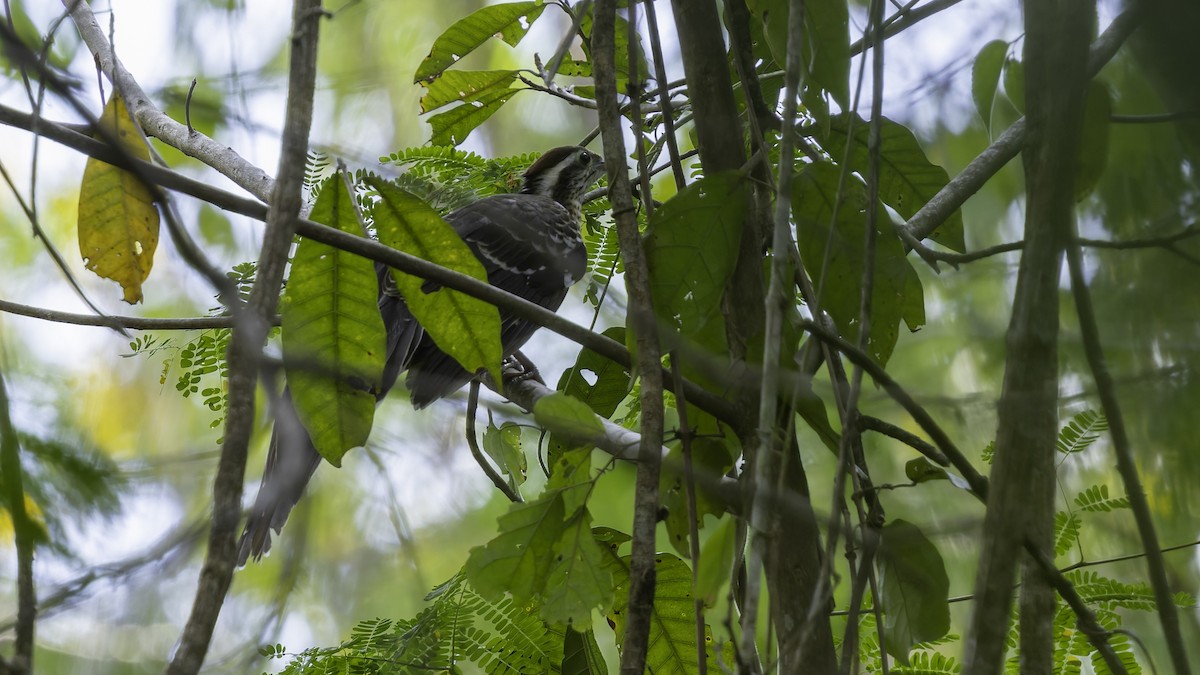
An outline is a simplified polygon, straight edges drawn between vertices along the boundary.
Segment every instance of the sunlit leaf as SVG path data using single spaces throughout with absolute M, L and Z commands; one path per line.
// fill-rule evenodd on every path
M 80 251 L 87 268 L 99 276 L 117 281 L 124 289 L 124 301 L 135 305 L 143 299 L 142 285 L 150 273 L 159 236 L 159 217 L 150 189 L 131 173 L 89 156 L 80 187 L 78 231 Z M 114 93 L 101 114 L 97 138 L 105 142 L 115 142 L 129 157 L 149 161 L 149 152 L 140 130 L 130 116 L 120 96 Z
M 688 496 L 681 443 L 673 443 L 661 470 L 659 491 L 661 504 L 666 510 L 665 524 L 669 539 L 678 554 L 690 558 L 690 537 L 691 525 L 689 517 Z M 691 429 L 696 436 L 690 443 L 693 469 L 695 473 L 704 476 L 723 476 L 733 465 L 736 457 L 731 455 L 728 445 L 714 433 Z M 722 516 L 725 512 L 725 504 L 720 495 L 716 495 L 706 483 L 701 482 L 694 486 L 696 505 L 696 528 L 701 526 L 706 515 Z
M 511 477 L 514 484 L 519 486 L 525 482 L 527 471 L 527 463 L 525 455 L 521 447 L 521 427 L 512 422 L 505 422 L 499 428 L 489 422 L 482 439 L 482 446 L 485 451 L 497 464 L 502 473 Z
M 542 606 L 542 617 L 552 624 L 583 628 L 591 625 L 591 614 L 594 609 L 606 610 L 614 601 L 612 572 L 605 567 L 605 552 L 591 532 L 591 517 L 586 509 L 579 509 L 569 519 L 561 536 L 554 546 L 556 556 L 547 576 Z
M 449 67 L 491 38 L 496 37 L 514 47 L 525 35 L 531 25 L 541 14 L 545 7 L 538 1 L 506 3 L 486 6 L 456 22 L 436 39 L 428 55 L 419 66 L 414 76 L 414 83 L 435 78 Z
M 283 355 L 291 396 L 299 419 L 309 433 L 318 452 L 337 467 L 346 451 L 364 444 L 370 432 L 386 354 L 386 333 L 377 303 L 378 283 L 373 263 L 361 257 L 306 238 L 297 247 L 281 306 Z M 328 178 L 310 215 L 313 220 L 342 231 L 363 236 L 352 198 L 340 176 Z
M 909 652 L 914 644 L 939 639 L 949 631 L 948 579 L 942 558 L 935 547 L 916 526 L 903 520 L 895 520 L 882 527 L 878 558 L 882 603 L 884 611 L 884 635 L 886 651 L 902 663 L 907 663 Z
M 429 290 L 421 278 L 392 269 L 392 274 L 412 314 L 441 350 L 452 357 L 468 372 L 473 373 L 486 368 L 498 382 L 501 357 L 499 311 L 491 304 L 445 287 Z M 486 273 L 483 266 L 453 229 L 431 208 L 412 194 L 376 177 L 368 177 L 365 182 L 378 192 L 381 200 L 373 207 L 374 222 L 380 241 L 394 248 L 486 282 Z
M 533 410 L 535 418 L 541 426 L 565 438 L 580 442 L 592 440 L 604 433 L 604 427 L 602 422 L 587 404 L 566 394 L 556 392 L 538 399 Z
M 500 534 L 486 544 L 472 549 L 464 569 L 470 582 L 482 596 L 494 600 L 509 591 L 518 602 L 527 602 L 540 593 L 544 587 L 551 566 L 555 561 L 555 546 L 562 537 L 566 528 L 563 502 L 556 492 L 535 500 L 511 505 L 508 512 L 499 518 Z
M 972 67 L 972 96 L 977 110 L 983 121 L 984 128 L 990 131 L 992 110 L 1004 60 L 1008 47 L 1007 41 L 999 40 L 992 40 L 979 50 Z
M 656 580 L 654 600 L 651 612 L 646 671 L 654 673 L 697 673 L 697 648 L 691 571 L 684 561 L 670 554 L 659 553 L 655 562 Z M 628 609 L 630 556 L 618 557 L 610 550 L 608 554 L 608 566 L 612 571 L 615 584 L 615 601 L 608 618 L 613 627 L 619 646 L 623 643 Z M 711 640 L 707 640 L 705 652 L 710 672 L 721 672 L 711 647 Z
M 420 100 L 421 112 L 425 113 L 451 103 L 460 101 L 465 102 L 476 100 L 486 93 L 492 93 L 496 90 L 506 90 L 515 81 L 518 71 L 512 70 L 466 71 L 452 70 L 444 73 L 436 79 L 429 82 L 421 82 L 426 88 L 426 93 Z
M 950 181 L 945 169 L 931 162 L 922 147 L 908 128 L 885 117 L 881 122 L 880 137 L 880 199 L 906 219 L 911 217 Z M 854 116 L 854 134 L 847 160 L 850 167 L 864 177 L 868 175 L 870 153 L 868 147 L 869 123 L 861 118 Z M 962 214 L 960 210 L 955 210 L 929 237 L 955 251 L 965 251 Z M 840 161 L 845 150 L 850 117 L 843 114 L 832 119 L 827 148 L 836 160 Z
M 459 105 L 446 112 L 440 113 L 431 117 L 427 120 L 432 128 L 433 134 L 430 142 L 435 145 L 456 146 L 465 141 L 470 132 L 484 122 L 503 106 L 512 96 L 522 90 L 518 88 L 496 88 L 487 90 L 470 101 Z

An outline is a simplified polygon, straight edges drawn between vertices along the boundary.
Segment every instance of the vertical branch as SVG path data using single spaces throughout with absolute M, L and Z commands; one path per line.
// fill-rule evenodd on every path
M 25 508 L 25 497 L 21 464 L 19 440 L 11 419 L 9 402 L 3 377 L 0 375 L 0 474 L 5 492 L 3 498 L 7 503 L 13 526 L 17 559 L 17 589 L 18 603 L 14 653 L 11 664 L 0 663 L 0 670 L 19 674 L 32 672 L 35 625 L 37 610 L 35 589 L 33 576 L 34 534 L 32 525 Z
M 792 174 L 794 165 L 795 133 L 794 127 L 802 68 L 803 0 L 790 0 L 787 28 L 787 48 L 783 118 L 779 148 L 779 161 L 772 232 L 772 254 L 765 306 L 764 365 L 759 397 L 758 420 L 758 451 L 754 463 L 750 515 L 750 545 L 747 560 L 747 581 L 742 620 L 742 653 L 751 653 L 756 635 L 761 574 L 773 540 L 782 535 L 771 493 L 779 459 L 782 454 L 783 440 L 778 426 L 779 372 L 773 365 L 780 362 L 785 304 L 791 302 L 791 284 L 785 291 L 785 281 L 790 279 L 787 269 L 788 259 L 786 253 L 793 245 L 790 220 Z M 788 598 L 775 598 L 776 603 L 790 602 Z
M 229 405 L 224 442 L 213 489 L 214 508 L 207 555 L 201 570 L 196 597 L 177 652 L 166 671 L 169 675 L 189 675 L 198 672 L 208 651 L 216 621 L 230 585 L 237 557 L 236 534 L 240 513 L 246 456 L 254 419 L 254 398 L 262 348 L 278 303 L 285 265 L 302 202 L 301 193 L 312 115 L 319 22 L 323 14 L 319 0 L 296 0 L 293 8 L 288 97 L 277 182 L 270 196 L 270 205 L 256 279 L 246 310 L 234 328 L 229 351 Z
M 879 197 L 882 109 L 884 75 L 883 0 L 872 0 L 870 7 L 869 34 L 873 36 L 872 57 L 872 99 L 868 138 L 867 207 L 865 223 L 862 281 L 860 298 L 858 348 L 867 353 L 870 335 L 878 221 L 882 206 Z M 857 654 L 858 634 L 858 612 L 868 580 L 872 577 L 874 558 L 880 542 L 879 529 L 883 516 L 879 503 L 864 473 L 865 491 L 871 506 L 863 524 L 862 557 L 851 588 L 850 611 L 843 643 L 842 672 L 849 672 L 850 656 Z M 858 406 L 864 373 L 860 364 L 852 368 L 846 403 L 843 412 L 840 458 L 854 457 L 854 464 L 839 463 L 839 473 L 847 469 L 852 479 L 858 480 L 860 468 L 865 468 Z M 861 520 L 864 516 L 861 502 L 856 500 Z M 863 485 L 856 485 L 856 494 L 864 494 Z M 886 651 L 881 655 L 886 668 Z
M 629 606 L 621 660 L 621 673 L 628 675 L 640 675 L 644 672 L 655 583 L 655 532 L 658 514 L 658 491 L 663 415 L 661 355 L 649 289 L 648 269 L 642 250 L 628 174 L 616 87 L 615 56 L 615 0 L 597 0 L 594 11 L 593 52 L 598 109 L 609 182 L 609 192 L 625 267 L 629 302 L 629 323 L 637 344 L 637 370 L 640 377 L 641 435 L 635 497 Z M 630 82 L 636 81 L 636 59 L 630 59 Z M 635 22 L 636 8 L 635 4 L 630 11 L 630 24 Z
M 1066 249 L 1073 296 L 1079 318 L 1081 335 L 1089 365 L 1096 383 L 1104 414 L 1108 421 L 1118 468 L 1133 512 L 1146 557 L 1147 570 L 1154 592 L 1157 610 L 1174 668 L 1177 675 L 1186 675 L 1191 672 L 1165 568 L 1165 564 L 1145 492 L 1142 486 L 1117 397 L 1113 380 L 1104 356 L 1094 309 L 1084 275 L 1082 255 L 1076 232 L 1072 232 L 1072 239 Z
M 1019 270 L 1013 310 L 1006 338 L 1007 362 L 998 414 L 996 449 L 976 586 L 976 599 L 964 658 L 966 671 L 980 675 L 1000 673 L 1019 552 L 1026 535 L 1039 552 L 1051 551 L 1054 498 L 1054 460 L 1057 425 L 1059 303 L 1058 288 L 1063 246 L 1071 229 L 1085 87 L 1087 79 L 1088 24 L 1080 19 L 1091 15 L 1089 0 L 1025 3 L 1026 138 L 1023 153 L 1027 190 L 1025 248 Z M 1023 576 L 1021 611 L 1022 673 L 1044 673 L 1050 664 L 1054 599 L 1042 571 L 1030 564 Z

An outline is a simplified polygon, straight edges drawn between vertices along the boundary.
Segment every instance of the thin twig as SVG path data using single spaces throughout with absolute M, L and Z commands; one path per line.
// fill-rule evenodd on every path
M 663 377 L 656 322 L 650 297 L 648 269 L 642 249 L 625 158 L 626 154 L 616 90 L 615 52 L 615 0 L 596 0 L 592 36 L 593 64 L 611 202 L 625 268 L 625 275 L 630 305 L 630 327 L 637 345 L 637 370 L 641 378 L 641 443 L 639 447 L 639 465 L 636 480 L 629 599 L 621 662 L 622 675 L 641 675 L 645 669 L 656 576 L 655 559 L 655 532 L 658 516 L 658 489 L 661 454 L 659 448 L 663 422 Z M 634 4 L 629 10 L 630 50 L 637 48 L 636 20 L 637 8 Z M 637 59 L 635 54 L 629 58 L 629 82 L 638 87 Z
M 235 324 L 235 319 L 229 316 L 174 318 L 153 318 L 112 315 L 89 315 L 65 312 L 26 305 L 0 299 L 0 312 L 10 313 L 42 320 L 75 325 L 137 330 L 201 330 L 221 328 L 232 328 Z M 276 315 L 271 321 L 272 326 L 279 326 L 279 319 Z
M 1175 672 L 1184 675 L 1191 672 L 1187 655 L 1151 511 L 1141 482 L 1111 373 L 1107 365 L 1100 339 L 1099 328 L 1084 272 L 1081 249 L 1077 241 L 1071 241 L 1066 248 L 1071 282 L 1071 287 L 1079 320 L 1079 327 L 1086 356 L 1096 384 L 1104 415 L 1108 423 L 1118 471 L 1122 479 L 1146 557 L 1147 572 L 1154 592 L 1156 608 Z
M 466 415 L 466 440 L 472 456 L 488 478 L 511 502 L 518 503 L 523 502 L 522 498 L 492 466 L 484 456 L 479 446 L 476 428 L 476 416 L 478 407 L 480 382 L 477 378 L 470 382 L 469 388 Z
M 5 492 L 3 496 L 12 521 L 17 559 L 17 598 L 18 608 L 14 652 L 9 667 L 16 673 L 33 673 L 34 640 L 37 603 L 33 572 L 33 565 L 36 530 L 26 510 L 26 497 L 23 484 L 24 476 L 20 458 L 21 449 L 18 436 L 10 415 L 10 403 L 3 378 L 0 374 L 0 467 L 5 478 L 3 482 Z

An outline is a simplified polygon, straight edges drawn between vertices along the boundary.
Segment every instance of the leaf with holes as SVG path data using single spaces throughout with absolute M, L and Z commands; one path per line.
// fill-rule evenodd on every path
M 115 280 L 122 286 L 126 303 L 135 304 L 143 300 L 142 285 L 150 273 L 159 236 L 160 220 L 150 189 L 134 174 L 94 158 L 88 158 L 80 187 L 77 228 L 80 251 L 87 269 L 101 277 Z M 127 156 L 145 161 L 149 161 L 149 151 L 140 130 L 131 117 L 120 96 L 114 93 L 104 108 L 99 121 L 98 138 L 106 143 L 116 143 Z
M 414 76 L 414 83 L 430 80 L 437 77 L 452 65 L 493 37 L 497 37 L 511 46 L 515 46 L 525 35 L 534 21 L 540 16 L 545 7 L 541 1 L 505 3 L 483 7 L 455 23 L 436 39 L 429 54 L 419 66 Z
M 707 176 L 681 190 L 654 212 L 644 241 L 654 309 L 661 319 L 686 336 L 694 334 L 717 312 L 735 263 L 744 212 L 745 191 L 742 176 L 734 171 Z
M 504 422 L 499 428 L 489 421 L 488 426 L 483 435 L 482 446 L 486 453 L 496 462 L 502 473 L 511 477 L 512 483 L 516 486 L 522 485 L 525 481 L 527 476 L 527 461 L 521 445 L 521 427 L 513 422 Z
M 421 82 L 427 91 L 420 101 L 421 112 L 426 113 L 454 102 L 470 102 L 497 91 L 507 90 L 515 80 L 518 72 L 513 70 L 465 71 L 452 70 L 446 72 L 432 82 Z
M 655 565 L 656 581 L 650 621 L 646 673 L 697 673 L 697 650 L 691 570 L 682 559 L 666 553 L 656 555 Z M 618 557 L 610 546 L 606 551 L 608 568 L 612 571 L 615 588 L 615 601 L 608 616 L 620 646 L 623 642 L 628 605 L 630 579 L 629 574 L 630 556 Z M 708 638 L 705 651 L 709 672 L 722 672 L 712 649 L 712 641 Z M 706 637 L 710 631 L 706 625 Z
M 435 145 L 456 146 L 462 143 L 473 130 L 489 118 L 497 111 L 515 94 L 523 90 L 519 88 L 492 88 L 448 111 L 429 117 L 428 122 L 432 129 L 431 143 Z
M 561 536 L 554 546 L 555 558 L 546 580 L 541 613 L 548 623 L 582 629 L 591 625 L 591 614 L 594 609 L 607 610 L 614 601 L 612 572 L 606 567 L 604 550 L 596 540 L 591 529 L 591 517 L 586 508 L 579 508 L 568 520 Z
M 502 354 L 499 313 L 496 306 L 443 286 L 429 293 L 422 288 L 424 281 L 418 277 L 392 269 L 392 274 L 411 312 L 441 350 L 452 357 L 470 374 L 485 368 L 498 383 Z M 484 282 L 488 280 L 483 266 L 449 224 L 416 196 L 372 175 L 364 181 L 379 194 L 380 199 L 373 209 L 374 222 L 380 241 L 392 247 Z
M 948 579 L 942 558 L 933 544 L 917 526 L 902 520 L 895 520 L 882 527 L 878 556 L 882 604 L 884 611 L 884 639 L 887 652 L 906 665 L 913 644 L 939 639 L 949 631 Z
M 309 433 L 318 452 L 337 467 L 346 451 L 364 444 L 370 432 L 386 354 L 386 333 L 377 303 L 378 283 L 373 264 L 368 260 L 305 237 L 297 247 L 281 306 L 283 359 L 292 398 L 299 419 Z M 313 220 L 339 230 L 362 236 L 352 197 L 339 176 L 327 179 L 310 216 Z

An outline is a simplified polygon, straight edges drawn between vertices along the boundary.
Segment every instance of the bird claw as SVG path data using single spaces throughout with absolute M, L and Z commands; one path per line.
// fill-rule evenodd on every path
M 546 384 L 537 368 L 529 359 L 519 352 L 517 352 L 503 360 L 501 369 L 504 385 L 514 384 L 528 380 L 532 380 L 544 385 Z

